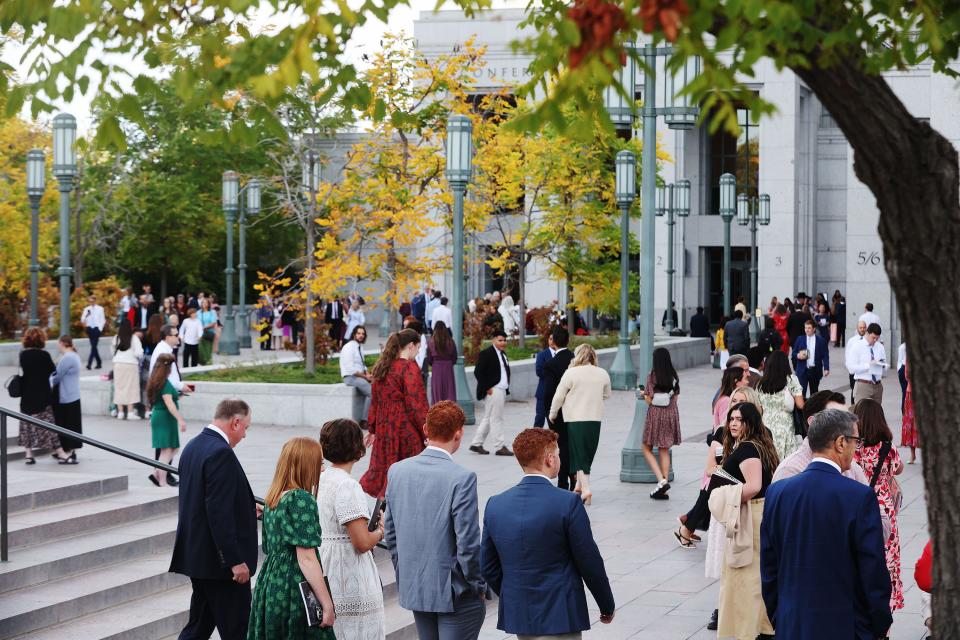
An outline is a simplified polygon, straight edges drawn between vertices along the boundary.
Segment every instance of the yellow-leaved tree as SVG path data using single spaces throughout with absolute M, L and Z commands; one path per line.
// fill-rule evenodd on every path
M 451 203 L 444 176 L 443 138 L 446 120 L 451 111 L 467 112 L 467 96 L 481 64 L 482 49 L 467 41 L 458 51 L 429 60 L 416 51 L 412 39 L 403 35 L 387 35 L 362 79 L 374 97 L 363 118 L 373 122 L 371 130 L 350 151 L 351 162 L 328 198 L 326 208 L 318 222 L 326 231 L 317 243 L 317 266 L 310 285 L 317 297 L 328 298 L 360 282 L 381 281 L 386 289 L 379 300 L 390 316 L 390 331 L 396 330 L 398 323 L 397 309 L 402 299 L 450 264 L 449 257 L 432 245 L 443 240 L 445 218 Z
M 31 148 L 50 149 L 50 136 L 48 132 L 17 117 L 0 119 L 0 214 L 0 336 L 10 337 L 24 325 L 28 313 L 26 303 L 29 292 L 29 272 L 31 229 L 31 213 L 26 191 L 26 155 Z M 48 174 L 47 186 L 41 202 L 38 252 L 40 265 L 48 265 L 56 256 L 55 238 L 58 227 L 57 218 L 58 204 L 56 184 Z M 48 167 L 52 160 L 49 150 L 46 155 Z

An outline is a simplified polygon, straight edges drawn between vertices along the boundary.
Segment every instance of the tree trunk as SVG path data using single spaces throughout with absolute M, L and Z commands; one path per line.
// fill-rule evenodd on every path
M 167 298 L 168 284 L 168 268 L 166 264 L 161 269 L 160 297 L 161 301 L 161 308 L 162 306 L 162 301 Z
M 565 274 L 567 299 L 566 305 L 567 311 L 567 327 L 570 337 L 574 336 L 576 324 L 575 319 L 575 308 L 573 300 L 573 294 L 572 275 L 569 271 Z
M 390 247 L 387 251 L 387 270 L 388 276 L 387 283 L 388 289 L 385 293 L 386 298 L 385 300 L 384 311 L 388 316 L 388 327 L 390 333 L 397 332 L 400 328 L 398 308 L 399 304 L 395 307 L 391 304 L 395 301 L 399 302 L 399 292 L 397 288 L 397 262 L 396 251 L 394 243 L 391 240 Z
M 526 264 L 521 253 L 521 259 L 518 263 L 518 288 L 519 294 L 517 303 L 519 319 L 519 338 L 518 345 L 522 350 L 526 345 L 525 337 L 526 333 L 525 315 L 525 292 Z
M 312 202 L 306 228 L 307 251 L 306 256 L 306 268 L 303 280 L 306 291 L 306 299 L 304 313 L 305 324 L 304 329 L 306 343 L 305 356 L 305 370 L 308 375 L 314 375 L 316 370 L 315 355 L 314 310 L 314 296 L 311 286 L 311 280 L 315 264 L 315 230 L 316 226 Z
M 960 625 L 960 549 L 952 539 L 960 523 L 960 479 L 955 471 L 960 452 L 956 421 L 960 411 L 960 340 L 944 339 L 944 332 L 955 326 L 960 308 L 955 292 L 960 291 L 960 263 L 956 259 L 960 238 L 960 167 L 957 150 L 928 124 L 915 120 L 882 77 L 864 74 L 850 59 L 828 69 L 793 69 L 815 92 L 841 128 L 854 151 L 854 173 L 875 195 L 880 213 L 879 226 L 887 273 L 896 296 L 908 349 L 916 422 L 923 448 L 923 463 L 929 527 L 934 549 L 933 637 L 950 638 Z M 914 558 L 904 558 L 904 566 L 910 567 Z

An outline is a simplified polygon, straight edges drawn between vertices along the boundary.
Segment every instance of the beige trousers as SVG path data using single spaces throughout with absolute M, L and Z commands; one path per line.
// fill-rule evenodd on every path
M 870 398 L 882 404 L 883 387 L 882 383 L 872 384 L 863 381 L 857 380 L 854 387 L 854 404 L 865 398 Z

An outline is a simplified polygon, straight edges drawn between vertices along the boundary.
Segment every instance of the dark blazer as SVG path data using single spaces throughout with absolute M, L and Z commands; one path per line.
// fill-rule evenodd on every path
M 132 329 L 136 330 L 141 329 L 141 330 L 146 329 L 150 316 L 154 314 L 149 305 L 144 306 L 142 305 L 137 307 L 134 315 L 134 319 Z
M 500 360 L 499 351 L 492 345 L 480 352 L 477 363 L 474 369 L 474 374 L 477 381 L 476 394 L 477 401 L 483 400 L 486 396 L 488 390 L 492 388 L 500 382 Z M 507 375 L 509 384 L 510 373 L 508 370 Z
M 564 348 L 557 352 L 555 356 L 544 366 L 544 393 L 543 400 L 545 408 L 549 410 L 559 384 L 560 380 L 574 358 L 573 352 L 569 348 Z M 557 419 L 562 421 L 562 409 Z
M 325 309 L 324 324 L 332 324 L 336 321 L 341 323 L 345 321 L 345 315 L 346 311 L 343 304 L 338 300 L 326 304 Z M 334 303 L 338 307 L 337 312 L 337 318 L 333 319 L 333 307 Z
M 22 349 L 19 355 L 19 361 L 22 379 L 21 384 L 22 394 L 20 400 L 20 412 L 26 414 L 35 414 L 53 406 L 56 400 L 52 397 L 49 377 L 56 369 L 50 354 L 43 349 L 33 348 Z
M 538 379 L 538 383 L 535 395 L 538 403 L 542 402 L 545 385 L 545 373 L 544 368 L 553 358 L 550 348 L 546 348 L 537 353 L 535 361 L 535 372 Z
M 573 633 L 590 629 L 590 619 L 584 589 L 585 582 L 603 614 L 613 613 L 615 603 L 602 558 L 592 534 L 589 518 L 577 494 L 556 488 L 543 477 L 527 476 L 515 487 L 489 499 L 485 509 L 481 548 L 481 571 L 487 583 L 499 596 L 499 614 L 497 628 L 510 634 L 549 635 Z
M 796 355 L 801 351 L 807 349 L 807 336 L 804 334 L 796 338 L 793 346 L 791 358 L 793 363 L 794 370 L 798 377 L 805 375 L 806 371 L 808 367 L 819 368 L 823 371 L 830 371 L 828 342 L 823 337 L 818 334 L 814 336 L 816 345 L 813 364 L 806 360 L 799 360 Z
M 844 477 L 831 465 L 813 461 L 801 475 L 773 483 L 767 490 L 761 528 L 761 588 L 768 616 L 776 631 L 777 640 L 816 640 L 822 638 L 847 638 L 859 640 L 874 640 L 885 635 L 892 622 L 889 606 L 891 584 L 884 553 L 884 539 L 876 494 L 870 487 Z
M 690 337 L 710 337 L 710 330 L 709 321 L 706 315 L 701 313 L 693 315 L 689 320 L 690 332 Z
M 745 354 L 750 347 L 749 326 L 747 322 L 734 318 L 733 320 L 729 320 L 724 327 L 724 342 L 730 354 Z
M 232 580 L 232 567 L 246 562 L 251 576 L 255 573 L 258 555 L 257 525 L 254 496 L 240 462 L 225 439 L 213 430 L 205 428 L 186 445 L 180 458 L 179 517 L 170 571 L 198 579 L 221 580 Z

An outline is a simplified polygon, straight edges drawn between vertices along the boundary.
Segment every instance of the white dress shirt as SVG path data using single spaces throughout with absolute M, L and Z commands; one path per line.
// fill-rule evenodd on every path
M 867 326 L 874 323 L 880 326 L 880 317 L 876 313 L 868 311 L 862 314 L 859 318 L 859 322 L 865 322 Z
M 907 363 L 907 356 L 906 345 L 904 341 L 898 346 L 898 351 L 897 368 L 898 370 L 904 367 Z
M 84 308 L 81 318 L 81 320 L 85 327 L 90 328 L 95 328 L 102 331 L 105 325 L 105 316 L 103 307 L 99 305 L 95 304 L 93 305 L 89 305 Z
M 425 334 L 421 334 L 421 339 L 420 344 L 417 355 L 415 359 L 418 366 L 422 369 L 427 355 L 427 339 Z
M 199 320 L 195 317 L 189 317 L 182 321 L 180 328 L 180 333 L 183 343 L 187 345 L 198 345 L 203 336 L 203 327 Z
M 452 326 L 452 312 L 449 307 L 441 304 L 435 308 L 431 318 L 433 325 L 440 321 L 442 321 L 449 330 Z
M 163 339 L 155 346 L 151 356 L 150 367 L 149 371 L 152 371 L 160 355 L 165 354 L 174 355 L 172 347 Z M 178 392 L 182 390 L 184 385 L 181 379 L 180 372 L 175 359 L 174 364 L 171 368 L 168 378 L 172 385 Z
M 500 381 L 493 387 L 505 390 L 509 389 L 509 380 L 506 369 L 505 362 L 506 354 L 495 347 L 493 348 L 497 356 L 500 367 Z
M 339 357 L 340 361 L 340 365 L 341 377 L 345 378 L 354 375 L 358 372 L 366 372 L 366 368 L 363 360 L 362 347 L 355 339 L 347 342 L 341 350 Z
M 446 450 L 436 446 L 432 445 L 428 445 L 425 449 L 433 450 L 438 451 L 443 453 L 452 460 L 452 454 Z
M 833 461 L 823 457 L 815 456 L 811 461 L 811 463 L 816 462 L 827 464 L 831 466 L 837 470 L 837 471 L 842 473 L 842 470 L 838 464 Z
M 847 359 L 847 370 L 853 375 L 855 380 L 870 382 L 880 382 L 884 371 L 886 358 L 884 348 L 879 339 L 872 347 L 865 338 L 864 340 L 855 343 Z
M 816 334 L 813 336 L 806 336 L 807 363 L 807 367 L 813 367 L 815 362 L 816 348 Z
M 216 426 L 212 424 L 208 424 L 205 428 L 220 435 L 227 443 L 229 446 L 229 439 L 225 433 L 220 429 Z

